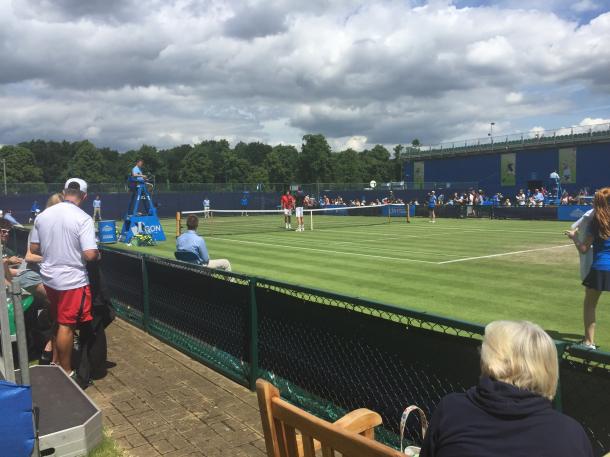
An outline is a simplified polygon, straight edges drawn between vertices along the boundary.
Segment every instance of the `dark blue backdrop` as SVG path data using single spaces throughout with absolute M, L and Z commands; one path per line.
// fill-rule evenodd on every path
M 499 153 L 449 158 L 424 160 L 424 182 L 478 182 L 480 188 L 485 190 L 489 194 L 500 192 L 508 196 L 512 196 L 521 188 L 526 188 L 528 180 L 542 180 L 546 185 L 551 186 L 548 177 L 553 170 L 557 170 L 561 175 L 561 170 L 559 166 L 559 148 L 564 146 L 550 147 L 516 152 L 516 186 L 501 186 L 500 169 L 501 154 L 514 151 L 499 151 Z M 610 143 L 601 143 L 577 146 L 576 177 L 576 183 L 563 186 L 571 193 L 576 193 L 580 189 L 586 186 L 592 190 L 610 185 Z M 412 180 L 413 174 L 413 162 L 408 162 L 405 167 L 405 175 Z
M 175 192 L 153 194 L 153 199 L 158 208 L 159 217 L 174 217 L 177 211 L 203 210 L 203 199 L 207 196 L 210 200 L 212 209 L 228 209 L 239 210 L 243 192 L 216 193 L 190 192 L 179 193 Z M 30 209 L 34 200 L 38 201 L 39 205 L 44 209 L 48 194 L 26 194 L 0 197 L 0 209 L 6 210 L 11 209 L 15 218 L 22 223 L 26 223 L 30 214 Z M 126 211 L 130 197 L 130 193 L 115 193 L 105 194 L 100 194 L 102 201 L 102 213 L 103 219 L 121 219 Z M 269 192 L 250 192 L 249 197 L 249 203 L 248 208 L 252 210 L 261 209 L 278 209 L 281 194 Z M 342 196 L 344 200 L 360 199 L 364 196 L 368 202 L 379 197 L 380 200 L 389 195 L 389 190 L 363 190 L 361 191 L 327 191 L 323 193 L 331 198 Z M 422 191 L 409 191 L 395 190 L 394 194 L 396 198 L 411 199 Z M 95 197 L 90 197 L 81 207 L 87 212 L 93 215 L 92 200 Z

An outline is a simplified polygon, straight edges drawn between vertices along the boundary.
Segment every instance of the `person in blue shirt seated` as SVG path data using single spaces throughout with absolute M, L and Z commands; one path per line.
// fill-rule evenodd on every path
M 142 159 L 138 159 L 132 169 L 130 179 L 129 187 L 132 193 L 128 211 L 130 214 L 133 212 L 136 198 L 137 194 L 137 189 L 139 185 L 146 185 L 146 175 L 144 175 L 141 168 L 144 164 L 144 161 Z M 138 209 L 138 212 L 145 215 L 148 214 L 149 208 L 147 199 L 141 198 L 141 205 Z
M 221 259 L 211 260 L 203 237 L 199 236 L 196 231 L 197 231 L 199 220 L 195 215 L 191 214 L 187 218 L 186 224 L 188 229 L 187 232 L 179 236 L 176 241 L 176 247 L 177 251 L 186 251 L 194 253 L 197 257 L 199 261 L 198 263 L 209 268 L 218 269 L 226 271 L 231 271 L 231 263 L 226 259 Z

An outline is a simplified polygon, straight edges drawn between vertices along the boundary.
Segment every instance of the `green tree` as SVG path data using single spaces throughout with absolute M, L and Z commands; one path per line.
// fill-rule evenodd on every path
M 5 146 L 0 149 L 0 159 L 5 160 L 6 172 L 6 183 L 43 182 L 43 175 L 42 171 L 35 162 L 34 154 L 29 149 L 19 146 Z
M 65 141 L 61 142 L 38 140 L 20 143 L 19 146 L 25 147 L 33 152 L 36 164 L 42 171 L 43 176 L 42 179 L 44 183 L 63 183 L 67 177 L 67 168 L 68 164 L 74 155 L 79 143 L 72 143 Z
M 79 143 L 74 156 L 69 163 L 67 169 L 67 175 L 71 177 L 79 177 L 91 183 L 109 182 L 109 176 L 105 168 L 103 157 L 99 150 L 90 141 L 86 140 Z
M 405 159 L 404 154 L 405 149 L 403 145 L 399 144 L 394 147 L 393 152 L 394 150 L 394 155 L 392 159 L 392 168 L 393 180 L 399 181 L 403 181 L 403 173 L 404 163 Z
M 350 148 L 332 155 L 332 167 L 335 181 L 342 183 L 351 183 L 364 182 L 364 169 L 362 160 L 358 153 L 358 152 Z
M 263 166 L 268 175 L 268 182 L 272 183 L 287 184 L 293 183 L 295 181 L 298 164 L 298 150 L 293 146 L 278 145 L 273 148 L 266 157 Z
M 308 134 L 303 137 L 303 143 L 301 152 L 299 156 L 298 165 L 298 177 L 303 183 L 326 182 L 330 181 L 332 176 L 331 149 L 325 137 L 321 134 Z
M 233 150 L 227 150 L 222 155 L 222 169 L 224 174 L 222 182 L 229 183 L 243 183 L 248 181 L 249 174 L 251 167 L 248 161 L 239 157 Z
M 97 150 L 101 154 L 105 172 L 108 177 L 109 182 L 121 183 L 125 181 L 128 174 L 123 168 L 118 151 L 107 148 L 102 148 Z
M 203 145 L 199 144 L 192 148 L 190 152 L 189 151 L 181 162 L 178 177 L 181 183 L 208 183 L 213 182 L 213 178 L 214 176 L 212 168 L 213 167 L 211 158 L 209 157 L 209 153 Z
M 261 166 L 268 154 L 272 151 L 272 147 L 268 145 L 258 142 L 254 142 L 247 144 L 240 142 L 235 146 L 234 150 L 238 157 L 247 161 L 252 165 L 257 166 Z
M 247 175 L 246 182 L 253 183 L 260 183 L 265 184 L 269 183 L 269 176 L 267 171 L 264 166 L 251 166 Z
M 380 145 L 377 145 L 370 150 L 366 150 L 361 153 L 361 156 L 364 163 L 365 177 L 365 181 L 374 180 L 382 182 L 386 182 L 391 180 L 393 175 L 390 160 L 390 153 L 386 148 Z
M 182 160 L 185 158 L 188 153 L 192 151 L 193 147 L 186 144 L 169 149 L 160 151 L 160 156 L 165 168 L 167 171 L 167 178 L 171 182 L 176 183 L 180 182 L 179 175 Z

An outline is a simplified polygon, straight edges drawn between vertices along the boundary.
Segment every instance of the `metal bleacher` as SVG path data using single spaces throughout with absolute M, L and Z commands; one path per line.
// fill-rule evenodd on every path
M 558 129 L 525 134 L 521 133 L 506 135 L 499 135 L 482 138 L 440 144 L 408 149 L 407 156 L 409 160 L 432 159 L 494 153 L 515 150 L 521 150 L 539 148 L 546 145 L 550 146 L 557 145 L 567 146 L 574 145 L 606 142 L 610 141 L 610 124 L 593 125 L 573 127 L 569 129 Z

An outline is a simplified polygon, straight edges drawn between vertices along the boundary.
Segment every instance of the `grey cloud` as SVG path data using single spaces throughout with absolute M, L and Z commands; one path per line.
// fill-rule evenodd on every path
M 0 143 L 9 143 L 37 137 L 78 139 L 91 134 L 94 142 L 123 149 L 145 142 L 162 146 L 221 136 L 266 140 L 269 134 L 264 125 L 284 118 L 292 128 L 283 142 L 298 143 L 295 132 L 321 132 L 333 139 L 363 134 L 373 143 L 403 142 L 415 136 L 429 143 L 468 135 L 490 119 L 542 116 L 556 108 L 532 89 L 560 97 L 564 88 L 576 85 L 587 93 L 597 92 L 607 99 L 609 55 L 603 46 L 589 46 L 592 42 L 608 43 L 610 31 L 605 17 L 581 27 L 548 13 L 533 13 L 495 8 L 445 9 L 442 13 L 411 10 L 401 1 L 363 3 L 312 1 L 294 6 L 287 0 L 260 2 L 226 2 L 221 0 L 166 2 L 97 2 L 20 0 L 16 10 L 0 5 Z M 523 93 L 523 103 L 507 103 L 504 96 L 510 92 Z M 39 14 L 41 21 L 23 20 L 28 15 Z M 44 22 L 51 15 L 61 22 Z M 546 111 L 536 106 L 546 104 Z
M 285 14 L 272 8 L 261 6 L 254 8 L 249 7 L 236 11 L 235 15 L 225 23 L 224 29 L 227 35 L 236 38 L 249 40 L 254 38 L 277 34 L 286 31 Z

